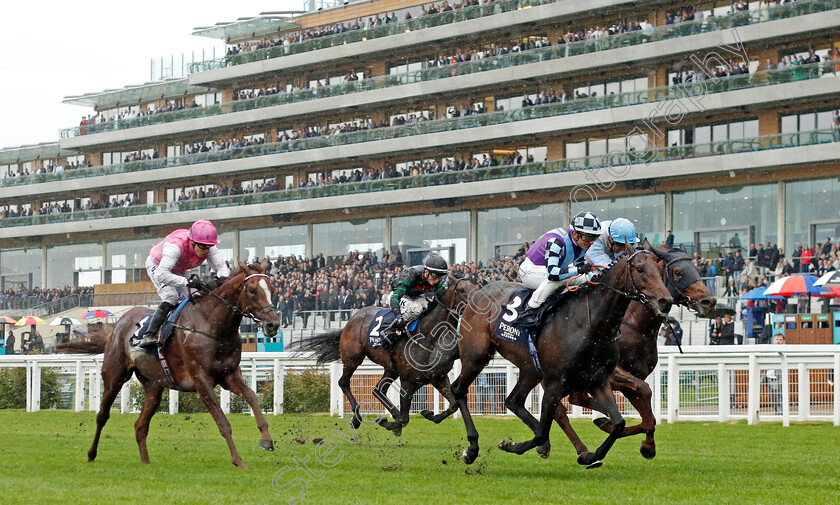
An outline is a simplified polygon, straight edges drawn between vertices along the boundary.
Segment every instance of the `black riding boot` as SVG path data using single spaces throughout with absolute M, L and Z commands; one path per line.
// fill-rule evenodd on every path
M 402 335 L 397 335 L 397 331 L 404 331 L 407 325 L 402 316 L 399 316 L 387 327 L 382 330 L 381 333 L 386 349 L 392 349 Z
M 147 331 L 142 337 L 137 345 L 142 348 L 151 348 L 159 345 L 158 331 L 171 311 L 176 307 L 169 303 L 164 301 L 159 306 L 152 317 L 151 322 Z

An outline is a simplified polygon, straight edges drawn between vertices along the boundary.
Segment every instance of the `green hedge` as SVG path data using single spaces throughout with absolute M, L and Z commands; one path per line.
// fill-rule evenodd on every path
M 8 368 L 0 369 L 0 409 L 21 409 L 26 407 L 26 368 Z M 48 409 L 57 406 L 61 398 L 61 386 L 56 372 L 50 368 L 42 368 L 41 373 L 41 408 Z

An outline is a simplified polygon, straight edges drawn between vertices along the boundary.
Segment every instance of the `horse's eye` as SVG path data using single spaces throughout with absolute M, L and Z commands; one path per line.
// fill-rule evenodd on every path
M 256 295 L 257 293 L 257 289 L 255 288 L 249 288 L 248 290 L 251 295 Z
M 642 266 L 637 266 L 636 268 L 637 272 L 642 273 L 644 273 L 644 267 Z
M 681 278 L 683 274 L 683 272 L 681 268 L 675 268 L 673 271 L 673 277 L 679 279 L 677 278 Z

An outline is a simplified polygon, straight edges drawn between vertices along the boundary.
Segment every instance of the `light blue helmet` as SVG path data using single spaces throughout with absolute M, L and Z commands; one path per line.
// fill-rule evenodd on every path
M 617 218 L 610 223 L 609 228 L 609 235 L 614 242 L 622 244 L 634 244 L 638 242 L 636 227 L 630 220 L 623 218 Z

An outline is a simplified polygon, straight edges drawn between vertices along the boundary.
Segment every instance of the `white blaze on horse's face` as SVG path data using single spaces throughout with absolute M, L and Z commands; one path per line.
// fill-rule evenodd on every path
M 265 279 L 260 279 L 258 284 L 262 288 L 265 293 L 267 302 L 270 303 L 272 299 L 269 287 Z

